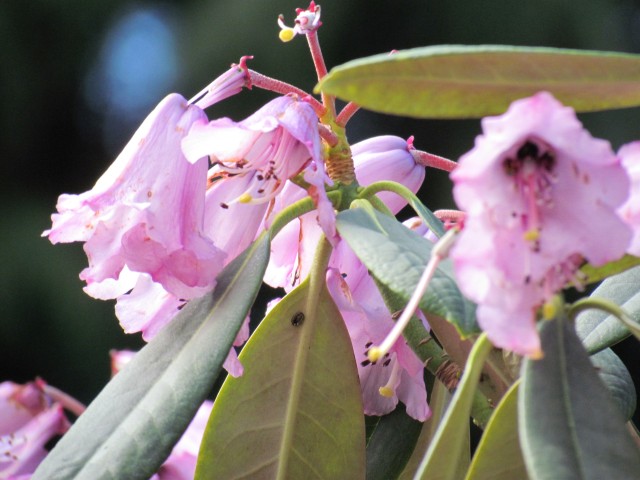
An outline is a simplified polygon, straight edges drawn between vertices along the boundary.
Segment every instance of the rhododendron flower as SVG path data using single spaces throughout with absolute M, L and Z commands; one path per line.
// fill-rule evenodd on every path
M 640 142 L 634 142 L 623 146 L 619 150 L 618 155 L 631 180 L 631 189 L 629 197 L 622 207 L 618 211 L 621 217 L 633 230 L 633 238 L 627 252 L 636 256 L 640 256 Z
M 402 337 L 395 343 L 389 352 L 379 362 L 371 363 L 367 357 L 368 350 L 372 345 L 381 343 L 395 324 L 391 313 L 386 306 L 372 278 L 368 273 L 366 268 L 349 248 L 346 242 L 340 242 L 332 258 L 332 266 L 327 273 L 327 283 L 329 290 L 341 313 L 350 335 L 356 358 L 362 391 L 364 410 L 367 415 L 383 415 L 392 411 L 400 400 L 404 403 L 408 415 L 420 421 L 425 421 L 430 416 L 424 379 L 424 366 Z
M 20 385 L 10 382 L 2 382 L 0 386 L 0 478 L 20 479 L 29 477 L 48 453 L 44 447 L 47 442 L 57 435 L 63 434 L 69 427 L 69 423 L 64 414 L 62 406 L 53 402 L 36 383 L 31 383 Z
M 59 214 L 53 214 L 53 227 L 44 233 L 53 242 L 86 241 L 84 248 L 89 260 L 89 267 L 81 273 L 81 278 L 87 281 L 89 293 L 101 296 L 100 283 L 108 279 L 117 279 L 126 265 L 130 271 L 147 273 L 168 291 L 181 298 L 194 298 L 213 288 L 225 254 L 203 234 L 204 204 L 206 183 L 207 161 L 188 162 L 181 151 L 180 142 L 195 121 L 207 118 L 200 108 L 188 104 L 184 98 L 175 93 L 165 98 L 146 119 L 123 151 L 91 190 L 80 195 L 61 195 L 57 206 Z M 104 287 L 112 290 L 114 284 L 110 283 Z
M 467 213 L 463 231 L 451 253 L 462 292 L 478 304 L 477 316 L 480 325 L 496 345 L 525 355 L 539 356 L 541 352 L 535 325 L 536 309 L 568 282 L 576 281 L 576 271 L 583 257 L 596 266 L 623 256 L 630 239 L 630 232 L 614 211 L 627 197 L 629 186 L 627 175 L 606 141 L 592 138 L 577 119 L 573 110 L 563 106 L 548 93 L 542 92 L 532 97 L 514 102 L 504 115 L 482 120 L 483 134 L 476 139 L 475 147 L 461 158 L 451 177 L 455 184 L 453 193 L 458 206 Z
M 417 163 L 410 152 L 412 148 L 407 141 L 399 137 L 386 135 L 370 138 L 351 146 L 356 177 L 360 186 L 367 186 L 378 181 L 392 181 L 402 184 L 415 193 L 420 188 L 425 176 L 425 168 Z M 310 268 L 320 232 L 312 212 L 287 225 L 275 238 L 272 243 L 272 253 L 265 277 L 265 282 L 274 287 L 283 287 L 288 291 L 305 278 Z M 280 210 L 303 197 L 306 192 L 296 185 L 289 183 L 274 205 L 274 211 Z M 377 195 L 390 209 L 394 214 L 399 212 L 408 202 L 392 192 L 382 192 Z

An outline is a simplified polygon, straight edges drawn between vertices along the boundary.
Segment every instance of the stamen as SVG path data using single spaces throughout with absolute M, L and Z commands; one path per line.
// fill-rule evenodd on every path
M 398 378 L 400 374 L 400 365 L 396 358 L 396 360 L 393 365 L 391 373 L 387 384 L 379 388 L 379 394 L 384 397 L 388 398 L 392 398 L 395 394 L 395 386 L 398 382 Z
M 451 229 L 435 244 L 432 250 L 430 259 L 410 299 L 397 322 L 382 343 L 378 346 L 372 346 L 369 350 L 367 355 L 371 362 L 377 361 L 389 351 L 399 338 L 417 309 L 420 302 L 440 262 L 449 255 L 448 253 L 453 244 L 458 233 L 458 229 Z

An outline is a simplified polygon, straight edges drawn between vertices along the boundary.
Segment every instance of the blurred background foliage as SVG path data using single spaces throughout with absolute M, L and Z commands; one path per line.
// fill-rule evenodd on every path
M 78 275 L 87 263 L 79 244 L 53 246 L 39 235 L 48 227 L 58 194 L 88 191 L 119 152 L 143 118 L 167 92 L 177 91 L 189 98 L 243 55 L 255 55 L 251 68 L 311 91 L 316 78 L 303 37 L 285 45 L 278 40 L 277 14 L 284 13 L 288 25 L 293 22 L 295 8 L 308 6 L 291 0 L 195 0 L 154 2 L 70 0 L 1 0 L 0 5 L 0 148 L 2 183 L 0 209 L 0 379 L 24 382 L 39 376 L 88 403 L 109 378 L 108 350 L 141 347 L 139 335 L 123 335 L 113 312 L 113 302 L 96 301 L 84 294 Z M 398 1 L 326 0 L 322 3 L 321 42 L 328 67 L 362 56 L 398 49 L 438 44 L 506 44 L 640 52 L 640 9 L 632 0 L 605 0 L 513 2 L 508 0 Z M 378 134 L 415 135 L 416 147 L 454 159 L 471 148 L 479 129 L 479 121 L 417 121 L 360 111 L 349 124 L 347 132 L 352 143 Z M 610 139 L 615 148 L 638 137 L 639 108 L 581 116 L 593 135 Z M 242 119 L 273 96 L 269 93 L 252 90 L 210 108 L 209 116 Z M 450 182 L 445 174 L 430 171 L 420 195 L 431 209 L 451 207 Z M 629 340 L 617 348 L 638 379 L 637 345 Z

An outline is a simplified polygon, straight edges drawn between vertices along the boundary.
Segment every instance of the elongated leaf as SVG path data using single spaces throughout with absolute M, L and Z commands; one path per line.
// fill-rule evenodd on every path
M 522 450 L 529 475 L 535 480 L 544 479 L 626 479 L 637 478 L 640 467 L 640 451 L 626 430 L 625 421 L 597 374 L 572 326 L 563 318 L 543 322 L 540 334 L 545 358 L 539 360 L 525 360 L 518 409 L 518 417 Z
M 451 400 L 451 394 L 443 384 L 439 381 L 435 381 L 433 389 L 430 393 L 429 405 L 433 415 L 424 423 L 419 437 L 412 454 L 407 463 L 398 480 L 412 480 L 421 463 L 438 428 L 443 418 L 447 408 Z
M 410 298 L 428 261 L 433 244 L 405 227 L 395 220 L 372 209 L 357 208 L 339 213 L 336 224 L 340 234 L 375 277 L 392 291 L 406 300 Z M 462 296 L 454 279 L 452 265 L 448 260 L 440 264 L 420 304 L 421 308 L 425 311 L 442 317 L 453 323 L 462 335 L 466 336 L 479 332 L 475 318 L 475 306 Z
M 581 282 L 585 285 L 601 281 L 615 275 L 623 272 L 640 264 L 640 257 L 636 257 L 631 255 L 626 255 L 620 259 L 599 267 L 596 267 L 590 264 L 586 264 L 580 268 L 580 273 L 584 278 L 581 277 Z
M 240 355 L 246 373 L 238 378 L 228 377 L 219 393 L 203 439 L 196 474 L 197 479 L 226 478 L 356 479 L 365 477 L 364 415 L 356 366 L 349 336 L 340 314 L 323 285 L 316 309 L 309 299 L 309 283 L 308 278 L 274 307 L 254 333 Z
M 524 480 L 528 478 L 522 455 L 518 436 L 517 399 L 519 387 L 519 381 L 509 389 L 496 408 L 485 430 L 472 460 L 466 480 Z
M 468 438 L 469 418 L 475 392 L 485 359 L 492 347 L 485 334 L 482 334 L 475 343 L 470 355 L 462 377 L 450 405 L 416 474 L 416 478 L 424 480 L 451 480 L 464 477 L 464 473 L 460 473 L 462 465 L 466 471 L 469 445 L 463 439 Z
M 401 403 L 397 408 L 389 414 L 381 417 L 367 444 L 366 453 L 366 480 L 386 480 L 396 478 L 404 468 L 413 450 L 422 430 L 423 424 L 409 416 Z
M 397 52 L 392 55 L 383 54 L 352 61 L 332 69 L 316 89 L 375 111 L 422 118 L 471 118 L 504 112 L 513 100 L 531 95 L 542 90 L 550 91 L 561 101 L 579 111 L 591 111 L 640 105 L 640 56 L 606 52 L 487 45 L 483 46 L 444 45 L 419 48 Z
M 630 374 L 622 360 L 609 348 L 607 348 L 591 356 L 590 359 L 597 371 L 600 378 L 604 383 L 623 416 L 626 420 L 630 420 L 635 412 L 637 404 L 637 398 L 635 386 Z
M 116 375 L 64 436 L 40 466 L 32 478 L 45 480 L 60 479 L 92 480 L 101 479 L 147 479 L 157 471 L 207 395 L 259 289 L 269 256 L 268 236 L 263 236 L 222 271 L 215 291 L 189 303 L 177 316 Z
M 579 314 L 576 320 L 576 328 L 578 335 L 582 340 L 588 352 L 595 353 L 620 341 L 630 335 L 628 328 L 621 323 L 619 319 L 600 310 L 592 309 Z M 631 269 L 607 279 L 592 293 L 591 297 L 607 299 L 621 306 L 636 322 L 640 322 L 640 267 L 635 267 Z

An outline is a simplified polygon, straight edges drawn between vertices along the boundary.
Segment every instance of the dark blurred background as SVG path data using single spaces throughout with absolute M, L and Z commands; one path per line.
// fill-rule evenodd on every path
M 87 265 L 80 244 L 53 246 L 39 235 L 48 227 L 58 194 L 88 191 L 119 152 L 144 117 L 166 93 L 177 91 L 189 98 L 244 55 L 255 55 L 251 68 L 311 91 L 316 77 L 303 37 L 283 45 L 278 39 L 277 14 L 284 13 L 287 23 L 292 25 L 295 7 L 306 7 L 305 0 L 205 0 L 152 2 L 71 0 L 0 0 L 0 155 L 2 168 L 0 196 L 0 379 L 24 382 L 39 376 L 88 403 L 109 378 L 108 350 L 142 346 L 138 335 L 124 336 L 114 315 L 112 302 L 97 301 L 84 294 L 78 274 Z M 398 49 L 438 44 L 506 44 L 640 52 L 640 8 L 631 0 L 604 0 L 515 2 L 508 0 L 426 1 L 324 0 L 322 4 L 321 42 L 328 67 L 362 56 Z M 479 127 L 478 121 L 418 121 L 361 112 L 347 126 L 352 143 L 377 134 L 415 135 L 416 147 L 454 159 L 471 148 Z M 581 116 L 593 135 L 610 139 L 615 148 L 639 137 L 639 108 Z M 252 90 L 217 105 L 208 111 L 209 117 L 228 116 L 239 120 L 273 97 L 269 93 Z M 431 209 L 451 207 L 450 184 L 445 174 L 429 172 L 421 196 Z M 638 379 L 637 344 L 630 339 L 617 348 Z

